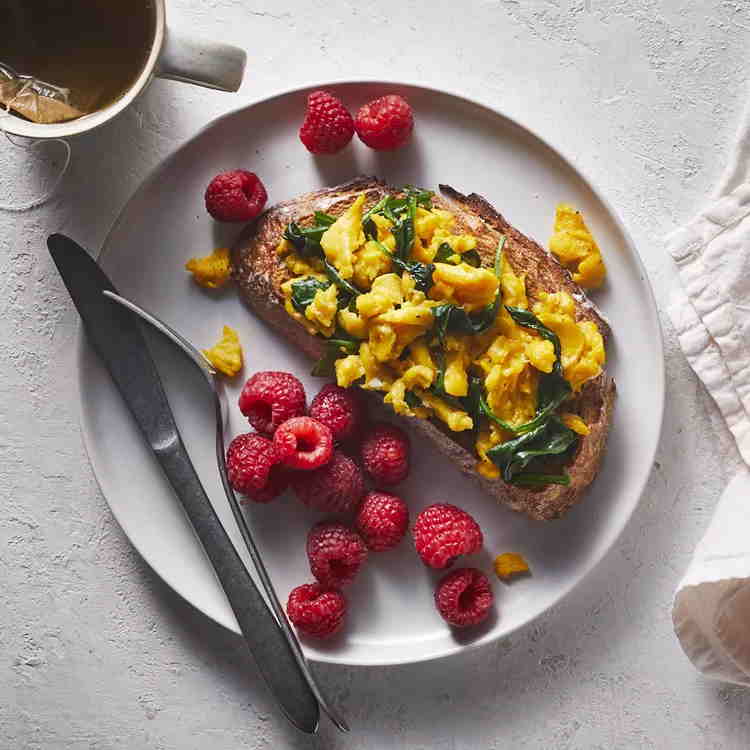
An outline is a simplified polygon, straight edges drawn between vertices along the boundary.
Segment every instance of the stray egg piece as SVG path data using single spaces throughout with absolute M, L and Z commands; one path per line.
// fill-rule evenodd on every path
M 568 204 L 562 202 L 557 206 L 552 238 L 550 240 L 550 250 L 564 267 L 571 271 L 573 280 L 585 289 L 594 289 L 600 287 L 606 277 L 606 271 L 599 248 L 585 223 L 581 213 Z
M 243 353 L 237 332 L 230 327 L 225 325 L 223 328 L 223 334 L 221 339 L 212 347 L 201 351 L 210 364 L 218 371 L 230 377 L 239 373 L 243 366 Z
M 506 581 L 517 575 L 531 572 L 528 564 L 522 555 L 514 553 L 504 553 L 497 556 L 494 561 L 494 569 L 496 574 L 501 580 Z
M 217 248 L 210 256 L 189 259 L 184 268 L 192 274 L 195 282 L 204 287 L 213 289 L 221 287 L 229 281 L 231 274 L 230 250 L 226 248 Z

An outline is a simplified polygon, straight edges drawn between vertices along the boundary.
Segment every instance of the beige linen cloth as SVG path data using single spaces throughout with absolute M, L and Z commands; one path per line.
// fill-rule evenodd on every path
M 682 284 L 670 301 L 669 312 L 688 361 L 714 399 L 736 441 L 741 458 L 750 466 L 750 109 L 748 105 L 728 167 L 707 206 L 694 220 L 668 237 L 665 243 L 677 266 Z M 709 677 L 750 686 L 750 471 L 744 467 L 725 489 L 712 520 L 674 597 L 673 616 L 675 630 L 685 653 L 698 670 Z

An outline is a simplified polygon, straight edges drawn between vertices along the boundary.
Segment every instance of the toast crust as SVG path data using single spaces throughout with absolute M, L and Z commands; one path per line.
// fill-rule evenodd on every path
M 281 285 L 292 276 L 275 250 L 284 229 L 291 220 L 303 222 L 317 210 L 339 216 L 362 192 L 366 195 L 365 206 L 369 207 L 386 195 L 399 192 L 377 178 L 361 176 L 341 185 L 308 193 L 270 208 L 244 229 L 232 248 L 233 275 L 244 300 L 255 313 L 310 357 L 316 359 L 322 355 L 325 346 L 323 338 L 312 336 L 286 313 Z M 589 435 L 582 436 L 572 462 L 566 466 L 571 481 L 569 486 L 551 485 L 541 488 L 524 488 L 485 478 L 474 470 L 477 460 L 470 442 L 437 421 L 404 417 L 418 434 L 429 440 L 465 474 L 496 500 L 536 520 L 549 520 L 562 516 L 580 499 L 598 472 L 612 420 L 615 397 L 615 382 L 604 372 L 585 384 L 575 399 L 575 408 L 589 427 Z M 509 224 L 485 198 L 476 194 L 464 195 L 448 185 L 440 185 L 441 195 L 436 195 L 432 203 L 456 214 L 456 231 L 474 234 L 478 239 L 477 249 L 485 265 L 491 266 L 499 237 L 505 234 L 504 258 L 517 274 L 525 274 L 528 297 L 533 300 L 541 292 L 567 291 L 575 301 L 577 321 L 594 321 L 606 341 L 610 333 L 609 326 L 564 268 L 543 248 Z M 382 405 L 382 400 L 377 393 L 373 399 Z

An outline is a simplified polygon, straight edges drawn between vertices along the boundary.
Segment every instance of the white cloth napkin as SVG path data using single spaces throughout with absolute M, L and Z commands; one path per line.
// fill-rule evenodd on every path
M 670 235 L 665 242 L 678 267 L 682 287 L 675 291 L 668 310 L 688 361 L 714 399 L 736 441 L 742 459 L 750 466 L 750 109 L 748 105 L 729 164 L 707 207 L 690 223 Z M 674 597 L 673 624 L 683 649 L 696 668 L 707 676 L 750 686 L 750 472 L 745 468 L 729 483 L 715 511 L 710 527 L 696 550 L 690 566 Z

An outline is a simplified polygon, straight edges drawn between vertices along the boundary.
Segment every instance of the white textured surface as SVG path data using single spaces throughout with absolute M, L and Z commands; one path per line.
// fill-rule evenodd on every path
M 362 6 L 334 0 L 325 3 L 185 0 L 171 3 L 171 18 L 183 28 L 248 48 L 248 79 L 236 97 L 158 80 L 134 109 L 106 129 L 73 142 L 73 166 L 59 197 L 43 208 L 22 214 L 0 214 L 0 424 L 0 612 L 0 745 L 11 748 L 285 748 L 451 750 L 486 748 L 746 748 L 750 743 L 750 693 L 702 680 L 693 672 L 672 634 L 669 609 L 672 594 L 725 482 L 737 466 L 735 448 L 712 404 L 690 372 L 665 320 L 669 392 L 662 444 L 647 490 L 621 541 L 578 591 L 539 621 L 502 643 L 462 657 L 411 667 L 359 670 L 328 667 L 317 670 L 356 728 L 351 737 L 335 736 L 327 725 L 314 741 L 298 736 L 278 717 L 238 639 L 210 623 L 167 589 L 137 557 L 109 513 L 92 477 L 80 440 L 73 377 L 75 317 L 46 254 L 43 240 L 50 231 L 65 231 L 91 247 L 99 246 L 119 208 L 149 169 L 199 125 L 250 97 L 313 79 L 383 75 L 430 80 L 488 98 L 554 141 L 605 191 L 634 235 L 660 297 L 665 298 L 672 281 L 670 262 L 661 252 L 660 236 L 695 213 L 719 174 L 745 97 L 750 10 L 742 0 L 494 1 L 458 3 L 383 2 Z M 54 172 L 60 147 L 46 146 L 40 159 L 3 144 L 0 154 L 0 198 L 37 191 Z

